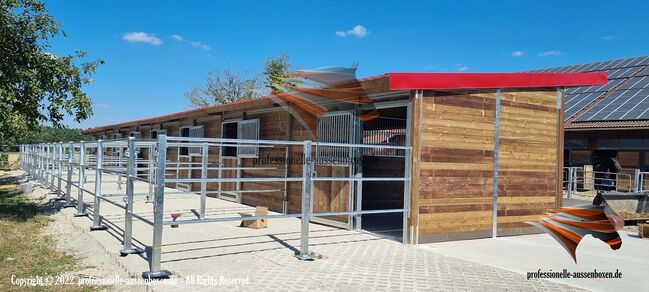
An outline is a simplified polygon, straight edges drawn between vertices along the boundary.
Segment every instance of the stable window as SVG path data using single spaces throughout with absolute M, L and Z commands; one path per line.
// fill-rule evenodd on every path
M 120 133 L 114 133 L 113 135 L 113 139 L 120 139 L 122 138 L 122 134 Z
M 134 137 L 136 139 L 141 139 L 141 132 L 137 131 L 133 131 L 129 133 L 129 137 Z
M 160 129 L 156 130 L 151 130 L 150 133 L 151 139 L 158 139 L 158 136 L 161 135 L 166 135 L 167 132 L 166 129 Z
M 239 122 L 237 126 L 237 135 L 239 139 L 252 140 L 259 140 L 259 119 L 252 119 L 250 120 L 244 120 Z M 239 146 L 237 149 L 237 157 L 258 157 L 259 148 L 258 144 L 243 144 L 247 146 Z
M 319 119 L 317 129 L 317 142 L 353 144 L 354 140 L 356 123 L 356 117 L 350 112 L 343 112 L 339 113 L 331 113 L 326 115 Z M 317 146 L 316 151 L 316 163 L 321 164 L 351 164 L 353 149 L 351 147 L 337 146 Z
M 234 139 L 257 140 L 259 139 L 259 119 L 249 119 L 251 120 L 227 121 L 222 123 L 221 137 L 225 139 Z M 258 157 L 259 149 L 258 144 L 247 144 L 239 143 L 237 144 L 243 146 L 223 146 L 221 150 L 221 156 L 226 157 L 232 157 L 251 158 Z M 232 145 L 234 143 L 224 143 Z
M 192 137 L 196 138 L 203 137 L 203 126 L 183 127 L 180 128 L 180 137 Z M 191 156 L 201 156 L 201 147 L 180 147 L 180 155 Z

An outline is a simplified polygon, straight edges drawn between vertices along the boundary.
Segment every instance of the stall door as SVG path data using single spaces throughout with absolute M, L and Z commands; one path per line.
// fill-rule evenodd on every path
M 354 172 L 358 149 L 338 146 L 316 146 L 314 150 L 315 156 L 314 177 L 352 177 Z M 313 212 L 338 212 L 351 210 L 353 182 L 349 181 L 315 181 L 313 185 L 313 203 Z M 342 112 L 330 113 L 319 119 L 317 133 L 317 142 L 343 143 L 352 144 L 357 140 L 357 118 L 353 112 Z M 314 217 L 312 221 L 332 226 L 344 228 L 350 228 L 350 215 Z

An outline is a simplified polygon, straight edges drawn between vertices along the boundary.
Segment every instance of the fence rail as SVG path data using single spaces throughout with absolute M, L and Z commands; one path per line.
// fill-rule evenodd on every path
M 309 250 L 309 221 L 314 218 L 328 216 L 345 216 L 359 228 L 362 214 L 403 213 L 403 243 L 407 242 L 407 222 L 410 215 L 410 189 L 411 177 L 410 170 L 411 148 L 399 146 L 332 143 L 315 143 L 311 141 L 248 140 L 233 139 L 172 137 L 160 134 L 156 140 L 135 138 L 108 140 L 20 145 L 20 166 L 34 179 L 55 191 L 59 199 L 65 201 L 64 206 L 77 208 L 75 216 L 87 216 L 84 195 L 93 196 L 91 230 L 104 230 L 108 227 L 102 223 L 101 206 L 104 201 L 124 210 L 124 229 L 121 254 L 125 256 L 145 252 L 133 245 L 133 219 L 139 220 L 151 226 L 153 230 L 152 244 L 146 247 L 150 269 L 142 274 L 146 278 L 168 277 L 171 273 L 161 268 L 162 233 L 164 225 L 174 225 L 232 221 L 240 221 L 243 217 L 208 217 L 205 210 L 207 194 L 215 194 L 219 197 L 225 193 L 267 192 L 287 196 L 286 182 L 298 182 L 302 185 L 301 208 L 298 213 L 289 213 L 287 201 L 281 214 L 245 217 L 246 220 L 281 218 L 301 218 L 301 243 L 297 258 L 305 260 L 312 260 Z M 314 177 L 314 148 L 319 146 L 350 148 L 350 152 L 363 153 L 352 149 L 388 149 L 404 152 L 405 174 L 399 177 L 363 177 L 350 172 L 349 176 Z M 348 211 L 313 212 L 313 183 L 323 181 L 346 181 L 350 183 L 350 190 L 357 189 L 365 181 L 404 181 L 403 208 L 375 210 L 362 210 L 358 197 L 354 199 L 351 191 Z M 271 167 L 255 167 L 245 166 L 238 160 L 235 166 L 227 166 L 221 153 L 222 147 L 259 147 L 263 149 L 274 149 L 288 158 L 288 147 L 302 147 L 301 176 L 289 176 L 287 164 Z M 197 194 L 200 200 L 198 210 L 191 209 L 198 215 L 196 219 L 164 220 L 165 195 L 188 194 Z M 152 219 L 143 214 L 139 214 L 133 210 L 134 196 L 147 196 L 147 200 L 152 200 Z M 278 182 L 278 188 L 246 190 L 240 188 L 241 182 Z M 284 175 L 275 177 L 250 175 L 241 178 L 241 170 L 250 171 L 274 170 Z M 189 161 L 180 155 L 182 147 L 197 147 L 199 151 L 194 151 Z M 175 184 L 177 189 L 181 186 L 189 186 L 189 191 L 166 191 L 168 184 Z M 109 183 L 116 183 L 118 192 L 106 192 L 102 186 Z M 148 184 L 148 192 L 135 191 L 136 182 Z M 218 183 L 218 190 L 208 190 L 208 183 Z M 229 189 L 225 188 L 226 183 L 235 183 L 237 188 Z M 224 174 L 228 171 L 237 173 L 234 178 Z M 198 191 L 191 190 L 195 184 L 201 185 Z M 103 175 L 110 175 L 114 177 L 108 179 Z M 219 155 L 214 156 L 214 147 Z M 123 202 L 114 198 L 123 197 Z M 192 160 L 199 157 L 199 163 Z
M 612 190 L 624 192 L 637 192 L 644 191 L 642 179 L 645 173 L 635 169 L 633 174 L 621 172 L 607 172 L 588 170 L 583 167 L 563 167 L 563 188 L 568 199 L 572 198 L 573 194 L 580 190 Z

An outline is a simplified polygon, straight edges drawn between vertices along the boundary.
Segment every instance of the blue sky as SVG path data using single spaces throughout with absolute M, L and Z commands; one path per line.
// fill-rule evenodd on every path
M 204 75 L 214 69 L 228 67 L 241 72 L 261 73 L 264 59 L 284 53 L 289 55 L 292 63 L 303 68 L 326 66 L 346 66 L 359 62 L 358 76 L 363 77 L 389 72 L 504 72 L 528 70 L 554 66 L 644 55 L 649 55 L 649 19 L 646 14 L 649 9 L 649 1 L 416 1 L 405 3 L 394 1 L 163 1 L 45 1 L 51 13 L 62 23 L 69 37 L 56 39 L 53 43 L 54 53 L 70 53 L 76 50 L 86 50 L 90 56 L 104 59 L 106 64 L 98 68 L 93 84 L 84 89 L 93 98 L 95 115 L 80 124 L 68 122 L 69 126 L 83 128 L 164 114 L 189 108 L 183 93 L 200 84 Z

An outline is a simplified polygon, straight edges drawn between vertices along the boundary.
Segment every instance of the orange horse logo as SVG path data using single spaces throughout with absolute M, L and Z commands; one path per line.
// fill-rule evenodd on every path
M 620 216 L 605 209 L 605 206 L 587 205 L 581 205 L 577 206 L 555 209 L 551 209 L 547 211 L 547 217 L 542 217 L 538 222 L 526 222 L 541 229 L 555 238 L 568 252 L 576 263 L 576 250 L 579 243 L 583 237 L 589 234 L 607 243 L 614 251 L 621 247 L 622 241 L 617 231 L 624 226 L 624 221 Z

